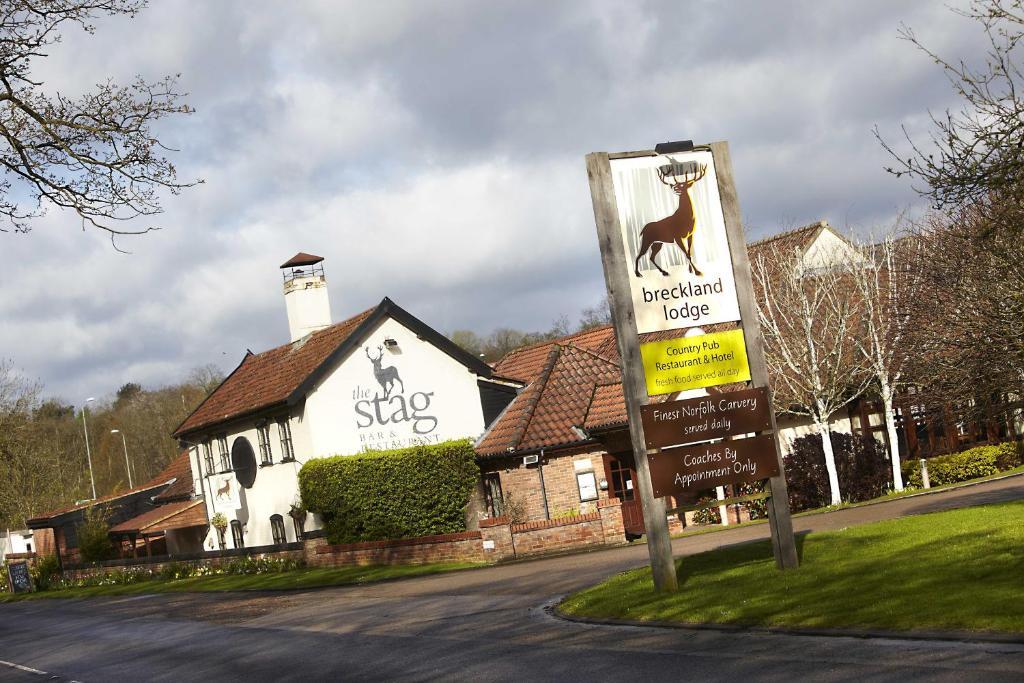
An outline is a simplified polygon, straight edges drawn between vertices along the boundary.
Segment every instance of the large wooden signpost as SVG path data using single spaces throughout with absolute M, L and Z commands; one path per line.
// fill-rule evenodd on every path
M 655 589 L 674 592 L 677 586 L 663 497 L 685 494 L 727 484 L 767 480 L 769 517 L 774 555 L 780 569 L 798 566 L 784 474 L 771 402 L 756 305 L 727 142 L 697 146 L 673 142 L 654 151 L 588 154 L 587 165 L 603 266 L 622 366 L 624 392 Z M 752 388 L 651 405 L 649 397 L 749 382 Z M 684 329 L 687 335 L 640 344 L 639 334 Z

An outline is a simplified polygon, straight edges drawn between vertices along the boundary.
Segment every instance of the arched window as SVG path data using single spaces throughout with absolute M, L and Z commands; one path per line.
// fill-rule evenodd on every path
M 270 517 L 271 528 L 273 537 L 273 542 L 276 546 L 287 542 L 284 523 L 282 515 L 279 514 L 275 514 Z
M 244 540 L 241 522 L 237 520 L 231 520 L 230 525 L 234 546 L 236 548 L 244 548 Z

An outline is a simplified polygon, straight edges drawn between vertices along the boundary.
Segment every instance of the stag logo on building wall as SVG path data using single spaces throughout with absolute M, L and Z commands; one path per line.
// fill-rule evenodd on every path
M 360 440 L 366 448 L 395 448 L 424 443 L 433 443 L 440 439 L 433 433 L 438 425 L 438 419 L 429 411 L 435 392 L 421 391 L 408 392 L 397 365 L 384 365 L 384 346 L 378 346 L 375 353 L 367 346 L 364 351 L 372 366 L 372 374 L 376 385 L 357 386 L 353 392 L 355 422 L 360 431 Z

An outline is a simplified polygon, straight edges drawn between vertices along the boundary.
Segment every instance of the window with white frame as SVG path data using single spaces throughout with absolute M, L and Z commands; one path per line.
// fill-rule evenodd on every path
M 264 424 L 257 426 L 258 441 L 261 459 L 261 464 L 265 465 L 269 465 L 273 464 L 273 459 L 270 441 L 270 431 L 268 426 L 265 422 Z
M 218 450 L 222 472 L 230 471 L 231 467 L 229 454 L 226 435 L 222 435 L 217 437 Z
M 295 460 L 289 419 L 285 418 L 277 422 L 278 429 L 281 447 L 282 458 L 282 462 L 291 461 Z

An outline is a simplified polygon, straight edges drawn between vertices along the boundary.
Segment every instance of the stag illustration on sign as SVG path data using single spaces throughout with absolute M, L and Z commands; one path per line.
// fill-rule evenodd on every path
M 228 477 L 222 480 L 222 486 L 218 488 L 215 495 L 215 499 L 222 500 L 224 499 L 231 500 L 231 481 Z
M 641 258 L 649 253 L 650 262 L 665 276 L 669 274 L 654 260 L 665 244 L 676 244 L 686 257 L 689 271 L 700 277 L 702 273 L 694 263 L 692 251 L 696 224 L 693 203 L 689 194 L 690 188 L 706 174 L 707 164 L 699 165 L 694 162 L 679 163 L 669 157 L 670 163 L 656 169 L 660 182 L 670 187 L 679 197 L 679 205 L 675 212 L 663 219 L 646 224 L 642 229 L 640 235 L 640 245 L 635 262 L 635 275 L 642 278 L 639 265 Z
M 384 399 L 389 398 L 395 387 L 395 381 L 402 385 L 402 392 L 404 392 L 404 383 L 399 376 L 397 368 L 393 366 L 382 368 L 383 346 L 377 346 L 378 354 L 376 358 L 371 355 L 369 347 L 365 347 L 366 354 L 372 363 L 374 370 L 374 375 L 384 392 Z

